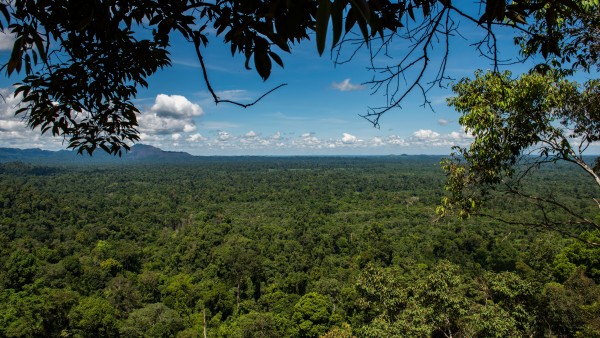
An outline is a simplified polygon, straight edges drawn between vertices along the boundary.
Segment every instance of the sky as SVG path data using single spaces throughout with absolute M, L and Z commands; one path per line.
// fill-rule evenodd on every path
M 233 57 L 221 38 L 213 35 L 204 53 L 212 86 L 221 98 L 248 103 L 280 84 L 287 84 L 264 98 L 252 107 L 244 108 L 225 103 L 215 104 L 207 89 L 192 45 L 181 39 L 174 38 L 170 50 L 173 65 L 149 78 L 149 88 L 140 90 L 134 102 L 142 113 L 139 117 L 140 143 L 152 145 L 168 151 L 184 151 L 194 155 L 338 155 L 449 154 L 453 145 L 467 146 L 472 138 L 462 130 L 458 122 L 459 114 L 446 105 L 446 99 L 453 94 L 449 88 L 436 88 L 427 94 L 431 107 L 422 107 L 423 96 L 417 92 L 408 96 L 399 108 L 392 109 L 380 118 L 379 129 L 359 115 L 366 113 L 368 108 L 385 105 L 386 99 L 381 91 L 375 92 L 366 83 L 375 74 L 368 70 L 370 56 L 363 50 L 355 55 L 351 62 L 335 66 L 328 51 L 319 57 L 314 39 L 291 47 L 291 54 L 280 51 L 285 67 L 274 66 L 270 77 L 265 83 L 255 70 L 245 70 L 243 57 Z M 41 135 L 39 130 L 29 130 L 20 118 L 14 116 L 19 99 L 12 96 L 13 86 L 19 78 L 2 76 L 0 80 L 0 93 L 6 100 L 0 102 L 0 147 L 37 148 L 52 150 L 66 149 L 66 144 L 62 138 Z M 481 57 L 468 43 L 477 37 L 477 30 L 465 29 L 462 37 L 453 37 L 447 68 L 447 74 L 457 79 L 472 75 L 476 69 L 488 69 L 492 67 L 489 60 Z M 393 44 L 388 57 L 379 58 L 380 62 L 392 64 L 402 56 L 409 44 L 397 42 Z M 8 58 L 12 44 L 11 35 L 0 33 L 0 60 L 3 64 Z M 503 47 L 501 57 L 507 59 L 516 56 L 511 36 L 499 35 Z M 518 73 L 530 67 L 531 63 L 503 67 Z M 440 60 L 442 47 L 431 51 L 433 60 Z

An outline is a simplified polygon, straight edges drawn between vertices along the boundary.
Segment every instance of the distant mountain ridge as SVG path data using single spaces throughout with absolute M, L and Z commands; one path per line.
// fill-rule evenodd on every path
M 0 162 L 13 162 L 17 161 L 36 164 L 95 164 L 108 163 L 112 164 L 127 163 L 174 163 L 188 161 L 192 160 L 196 157 L 186 152 L 165 151 L 153 146 L 142 144 L 137 144 L 132 147 L 130 151 L 125 153 L 120 157 L 107 154 L 101 150 L 97 150 L 92 156 L 85 155 L 80 155 L 73 151 L 64 150 L 54 151 L 43 150 L 38 148 L 29 149 L 7 148 L 0 148 Z

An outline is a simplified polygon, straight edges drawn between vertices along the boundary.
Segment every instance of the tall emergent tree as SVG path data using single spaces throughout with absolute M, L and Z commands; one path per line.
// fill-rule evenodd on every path
M 580 34 L 586 20 L 597 20 L 592 14 L 599 3 L 594 0 L 480 0 L 479 5 L 466 1 L 436 0 L 388 1 L 384 0 L 220 0 L 207 2 L 195 0 L 87 0 L 0 0 L 0 29 L 12 32 L 16 38 L 10 59 L 1 67 L 8 74 L 23 73 L 15 91 L 24 98 L 18 114 L 24 116 L 28 125 L 65 138 L 69 147 L 90 154 L 99 147 L 115 155 L 139 139 L 136 115 L 141 112 L 131 103 L 139 87 L 147 86 L 146 78 L 171 64 L 168 47 L 174 33 L 183 36 L 195 51 L 203 71 L 203 81 L 217 103 L 222 101 L 213 89 L 203 59 L 203 54 L 208 45 L 208 32 L 213 31 L 231 47 L 232 54 L 244 54 L 246 68 L 253 66 L 263 79 L 269 78 L 273 61 L 283 67 L 283 63 L 277 52 L 290 52 L 293 45 L 309 38 L 314 31 L 318 53 L 324 53 L 327 34 L 332 34 L 332 48 L 335 62 L 345 62 L 344 55 L 353 56 L 355 48 L 368 48 L 373 58 L 386 54 L 392 44 L 406 44 L 406 48 L 387 64 L 373 62 L 370 66 L 374 76 L 370 83 L 374 90 L 384 91 L 388 100 L 380 107 L 370 108 L 364 116 L 376 126 L 384 113 L 399 105 L 409 92 L 421 91 L 427 105 L 427 92 L 435 86 L 444 84 L 450 79 L 445 66 L 454 37 L 470 25 L 478 27 L 483 34 L 473 45 L 484 56 L 493 60 L 495 70 L 500 66 L 496 30 L 506 28 L 513 33 L 525 56 L 539 53 L 559 64 L 572 62 L 584 66 L 598 54 L 598 43 L 590 44 L 590 33 Z M 591 39 L 596 41 L 597 32 L 591 32 Z M 427 72 L 432 67 L 438 71 Z

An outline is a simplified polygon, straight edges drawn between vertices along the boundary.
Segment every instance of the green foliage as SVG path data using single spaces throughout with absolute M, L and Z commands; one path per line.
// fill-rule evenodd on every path
M 81 298 L 79 303 L 74 306 L 69 313 L 69 319 L 74 335 L 80 337 L 116 337 L 118 334 L 117 324 L 118 312 L 106 299 L 94 296 Z
M 589 332 L 593 336 L 598 334 L 597 327 L 597 317 L 593 317 L 600 301 L 600 289 L 590 278 L 586 277 L 581 269 L 577 269 L 564 284 L 551 283 L 547 285 L 542 295 L 541 301 L 543 312 L 540 319 L 544 321 L 544 326 L 549 334 L 568 336 L 574 336 L 582 333 L 581 330 Z
M 596 283 L 600 283 L 600 247 L 592 247 L 580 242 L 576 242 L 566 248 L 556 256 L 554 263 L 557 276 L 564 279 L 568 278 L 574 271 L 578 267 L 584 270 L 587 276 L 594 279 Z M 582 238 L 590 242 L 600 242 L 600 231 L 596 230 L 591 232 L 585 232 L 581 234 Z
M 30 287 L 26 290 L 18 292 L 11 290 L 3 290 L 0 294 L 0 335 L 8 337 L 56 336 L 60 335 L 67 327 L 69 320 L 67 316 L 70 308 L 77 302 L 79 295 L 73 291 L 67 290 L 44 288 L 37 290 Z
M 315 292 L 311 292 L 306 294 L 295 304 L 292 319 L 297 326 L 298 330 L 298 337 L 318 337 L 326 333 L 330 326 L 330 320 L 332 305 L 328 297 Z
M 166 336 L 201 337 L 205 326 L 209 337 L 296 337 L 300 336 L 423 337 L 443 335 L 483 337 L 557 334 L 593 336 L 597 330 L 597 289 L 592 274 L 597 268 L 594 249 L 566 239 L 557 234 L 489 221 L 435 219 L 434 210 L 444 178 L 437 165 L 439 157 L 380 157 L 376 158 L 284 158 L 206 159 L 206 163 L 172 166 L 71 167 L 12 170 L 10 165 L 0 165 L 0 237 L 6 240 L 0 251 L 0 336 Z M 539 172 L 544 182 L 556 182 L 556 197 L 577 199 L 592 193 L 594 188 L 582 184 L 576 192 L 568 187 L 585 180 L 571 167 L 556 167 Z M 520 217 L 532 217 L 536 210 L 507 204 L 508 211 Z M 580 233 L 582 237 L 595 241 L 596 232 Z M 415 195 L 420 198 L 407 206 L 406 201 Z M 530 189 L 544 190 L 533 182 Z
M 600 117 L 598 99 L 599 82 L 595 80 L 587 81 L 584 88 L 553 73 L 543 74 L 535 72 L 512 79 L 510 73 L 477 72 L 474 79 L 463 79 L 452 88 L 458 94 L 448 102 L 462 114 L 459 121 L 466 131 L 474 136 L 472 144 L 467 148 L 456 147 L 451 159 L 443 160 L 442 165 L 447 174 L 446 195 L 437 211 L 444 215 L 455 211 L 461 219 L 478 214 L 491 215 L 508 223 L 544 227 L 560 231 L 575 238 L 580 230 L 567 228 L 571 225 L 587 227 L 591 229 L 600 227 L 587 212 L 579 213 L 568 199 L 559 199 L 550 191 L 544 194 L 523 189 L 523 183 L 544 165 L 561 161 L 576 165 L 600 188 L 600 178 L 584 157 L 584 152 L 591 144 L 600 138 Z M 495 191 L 507 195 L 517 201 L 522 201 L 538 207 L 539 213 L 534 219 L 508 217 L 486 209 L 502 200 Z
M 19 289 L 25 285 L 32 282 L 37 270 L 37 264 L 35 256 L 25 250 L 19 248 L 9 256 L 4 265 L 6 284 L 7 288 Z
M 142 308 L 132 311 L 120 327 L 119 331 L 123 337 L 175 337 L 176 333 L 183 329 L 183 322 L 178 313 L 174 310 L 161 303 L 147 304 Z
M 319 337 L 322 338 L 355 338 L 355 336 L 353 335 L 351 326 L 347 323 L 343 323 L 341 327 L 336 326 L 334 327 L 325 334 Z

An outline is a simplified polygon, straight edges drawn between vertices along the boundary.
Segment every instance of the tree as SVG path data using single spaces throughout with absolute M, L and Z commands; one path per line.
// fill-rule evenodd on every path
M 459 121 L 474 138 L 469 148 L 456 147 L 451 159 L 445 160 L 442 164 L 448 176 L 446 189 L 449 193 L 438 210 L 442 214 L 456 210 L 459 216 L 484 215 L 507 223 L 520 224 L 557 230 L 567 235 L 576 237 L 580 227 L 595 229 L 600 229 L 596 219 L 575 209 L 566 201 L 558 199 L 554 194 L 540 195 L 524 188 L 523 182 L 534 170 L 548 163 L 567 162 L 577 166 L 600 188 L 599 162 L 594 166 L 586 161 L 585 152 L 593 142 L 600 140 L 600 81 L 591 79 L 582 87 L 554 72 L 543 73 L 532 72 L 513 79 L 510 72 L 477 72 L 474 79 L 463 79 L 452 88 L 458 94 L 448 102 L 462 114 Z M 532 219 L 503 217 L 488 212 L 484 207 L 496 196 L 492 191 L 530 202 L 538 211 Z
M 117 324 L 118 312 L 107 300 L 94 296 L 82 298 L 71 310 L 69 314 L 69 320 L 74 332 L 80 336 L 85 337 L 92 337 L 96 336 L 109 337 L 118 336 Z
M 326 333 L 330 326 L 330 321 L 332 304 L 329 298 L 315 292 L 305 294 L 294 306 L 294 312 L 292 316 L 292 319 L 298 327 L 299 337 L 318 337 Z
M 28 284 L 32 282 L 35 276 L 37 269 L 36 259 L 34 255 L 22 249 L 17 249 L 9 256 L 4 265 L 4 268 L 6 272 L 7 288 L 11 288 L 19 290 L 26 284 Z
M 310 33 L 314 31 L 318 53 L 324 53 L 330 21 L 334 62 L 341 63 L 355 55 L 355 48 L 368 48 L 372 58 L 370 69 L 376 74 L 370 83 L 375 91 L 383 90 L 387 98 L 382 108 L 370 108 L 364 117 L 377 126 L 381 115 L 400 104 L 409 92 L 420 91 L 428 104 L 426 93 L 433 87 L 445 85 L 449 77 L 445 68 L 452 37 L 460 33 L 458 19 L 474 25 L 482 31 L 482 38 L 473 44 L 481 54 L 493 60 L 495 70 L 499 65 L 496 31 L 500 26 L 511 29 L 525 56 L 541 53 L 546 59 L 556 55 L 555 64 L 569 63 L 572 56 L 582 68 L 597 60 L 598 44 L 593 35 L 579 29 L 584 22 L 597 21 L 597 1 L 545 0 L 525 1 L 481 0 L 478 12 L 471 5 L 447 0 L 412 0 L 400 2 L 385 0 L 350 0 L 250 1 L 222 0 L 211 2 L 192 0 L 159 1 L 149 0 L 120 0 L 107 2 L 2 0 L 0 7 L 4 20 L 0 22 L 0 29 L 8 28 L 16 38 L 9 61 L 2 67 L 9 74 L 24 71 L 14 95 L 22 95 L 22 106 L 16 113 L 24 116 L 28 126 L 63 137 L 71 148 L 91 154 L 98 147 L 113 154 L 118 154 L 139 139 L 136 115 L 141 112 L 131 103 L 139 87 L 146 87 L 148 77 L 171 63 L 167 49 L 172 36 L 177 33 L 187 40 L 195 51 L 203 71 L 203 80 L 216 102 L 228 102 L 247 107 L 257 103 L 243 104 L 220 99 L 213 90 L 203 59 L 203 53 L 208 44 L 208 32 L 211 27 L 232 48 L 230 52 L 244 54 L 246 69 L 252 65 L 265 81 L 270 75 L 273 61 L 283 67 L 283 63 L 276 51 L 291 52 L 291 45 L 310 38 Z M 376 56 L 387 54 L 388 46 L 406 42 L 409 46 L 394 65 L 375 62 Z M 433 48 L 442 48 L 433 78 L 427 78 L 426 73 L 432 66 Z M 399 81 L 405 76 L 410 76 L 407 87 Z
M 177 311 L 173 310 L 162 303 L 149 304 L 142 308 L 132 311 L 119 329 L 121 335 L 131 337 L 172 337 L 176 335 L 178 331 L 183 330 L 183 322 Z

